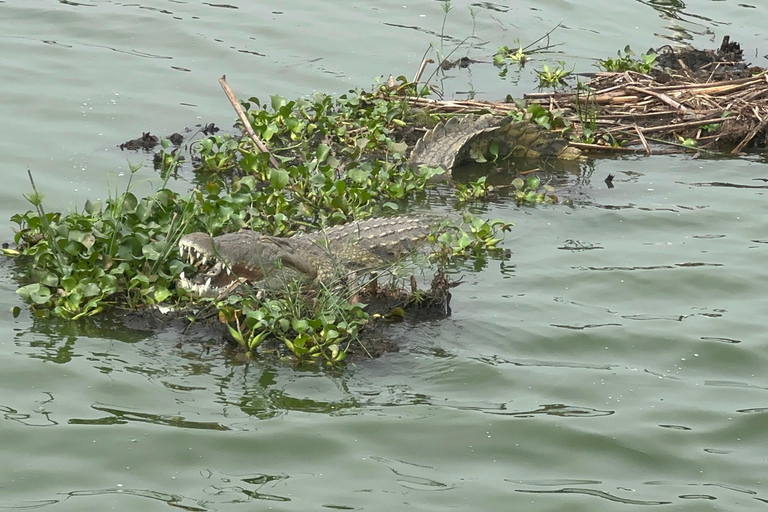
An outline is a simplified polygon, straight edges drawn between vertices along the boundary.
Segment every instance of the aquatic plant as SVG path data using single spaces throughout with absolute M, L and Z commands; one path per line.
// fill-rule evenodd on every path
M 194 301 L 215 309 L 235 340 L 251 353 L 267 338 L 280 339 L 297 358 L 319 358 L 331 362 L 341 361 L 369 318 L 362 305 L 353 303 L 354 290 L 341 295 L 336 289 L 319 289 L 311 299 L 297 289 L 277 295 L 246 291 L 216 300 L 195 298 L 176 285 L 181 273 L 195 271 L 178 256 L 177 242 L 183 233 L 201 231 L 216 234 L 248 227 L 272 235 L 289 235 L 301 228 L 315 228 L 400 209 L 404 201 L 420 197 L 430 185 L 430 179 L 445 170 L 426 167 L 412 168 L 405 159 L 406 145 L 393 137 L 411 115 L 405 101 L 384 85 L 371 92 L 353 91 L 336 99 L 321 94 L 292 101 L 275 95 L 265 107 L 255 97 L 244 105 L 252 129 L 270 143 L 270 149 L 282 164 L 272 167 L 270 155 L 256 149 L 249 137 L 210 136 L 194 144 L 200 171 L 208 176 L 202 185 L 187 196 L 166 188 L 167 173 L 158 192 L 143 198 L 134 195 L 130 179 L 125 189 L 102 203 L 87 201 L 82 210 L 67 214 L 45 212 L 42 195 L 34 186 L 27 198 L 35 209 L 11 218 L 19 227 L 14 239 L 19 248 L 5 253 L 18 256 L 19 294 L 28 301 L 35 314 L 77 319 L 93 315 L 109 307 L 141 308 L 164 303 L 182 308 Z M 494 248 L 509 224 L 467 217 L 458 225 L 445 224 L 433 237 L 436 258 L 443 266 L 458 258 L 471 258 Z
M 552 68 L 545 64 L 543 65 L 543 69 L 539 70 L 534 70 L 539 80 L 539 86 L 543 88 L 546 87 L 555 87 L 565 84 L 565 80 L 573 71 L 573 69 L 569 70 L 565 70 L 565 61 L 558 61 L 559 65 Z
M 642 54 L 638 60 L 633 57 L 636 55 L 631 49 L 629 45 L 625 46 L 623 56 L 621 50 L 617 51 L 617 58 L 613 59 L 608 59 L 598 60 L 596 65 L 600 68 L 610 72 L 619 72 L 632 71 L 644 74 L 647 74 L 656 67 L 658 55 L 654 53 Z

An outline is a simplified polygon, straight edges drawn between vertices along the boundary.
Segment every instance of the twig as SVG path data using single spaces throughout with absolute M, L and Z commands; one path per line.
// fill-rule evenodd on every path
M 220 84 L 242 123 L 245 130 L 260 152 L 268 153 L 271 165 L 275 168 L 279 168 L 280 165 L 277 159 L 272 155 L 267 147 L 255 133 L 243 109 L 226 81 L 226 75 L 223 75 L 219 81 Z
M 641 142 L 645 149 L 646 153 L 646 154 L 650 155 L 651 153 L 651 149 L 647 141 L 640 128 L 639 128 L 635 123 L 634 128 Z
M 629 85 L 629 86 L 624 87 L 628 90 L 652 96 L 671 106 L 676 109 L 683 111 L 689 110 L 685 106 L 672 99 L 666 95 L 662 93 L 655 92 L 648 89 L 643 88 Z
M 420 80 L 422 76 L 427 64 L 431 63 L 435 63 L 433 59 L 427 58 L 426 57 L 422 59 L 420 66 L 412 82 L 417 84 Z
M 637 153 L 639 150 L 631 148 L 618 146 L 613 146 L 594 144 L 574 142 L 570 141 L 568 145 L 575 148 L 587 150 L 617 151 L 618 152 L 628 152 Z
M 715 122 L 722 123 L 734 119 L 727 117 L 725 118 L 719 118 L 716 120 L 713 118 L 679 123 L 653 127 L 641 128 L 642 133 L 646 134 L 655 132 L 680 129 L 681 128 L 688 128 L 697 127 L 702 125 L 711 124 Z M 615 129 L 610 129 L 611 132 L 621 130 Z
M 768 123 L 768 116 L 764 117 L 758 125 L 750 131 L 747 135 L 731 152 L 732 154 L 736 154 L 740 153 L 745 146 L 756 136 L 758 132 L 762 131 Z
M 549 36 L 558 28 L 562 25 L 562 19 L 555 27 L 546 33 L 538 39 L 534 41 L 522 49 L 524 53 L 531 47 L 546 38 L 547 40 L 547 45 L 542 49 L 546 49 L 551 47 L 549 44 Z M 533 51 L 538 51 L 543 48 L 539 48 Z
M 660 144 L 674 147 L 682 149 L 684 151 L 694 151 L 698 153 L 714 154 L 714 152 L 700 147 L 693 147 L 683 144 L 662 139 L 649 138 L 650 141 Z M 661 153 L 657 150 L 656 154 L 667 154 L 665 153 Z

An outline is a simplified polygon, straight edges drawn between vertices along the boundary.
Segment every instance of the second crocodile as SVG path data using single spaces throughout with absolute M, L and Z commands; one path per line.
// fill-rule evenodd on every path
M 411 165 L 425 165 L 433 167 L 441 167 L 449 171 L 462 162 L 473 160 L 481 161 L 497 157 L 501 159 L 512 157 L 519 158 L 556 158 L 564 160 L 576 160 L 582 155 L 578 149 L 572 147 L 557 133 L 529 121 L 517 121 L 512 117 L 498 117 L 488 114 L 477 117 L 470 115 L 459 117 L 454 117 L 445 122 L 439 123 L 419 140 L 411 153 L 410 160 Z

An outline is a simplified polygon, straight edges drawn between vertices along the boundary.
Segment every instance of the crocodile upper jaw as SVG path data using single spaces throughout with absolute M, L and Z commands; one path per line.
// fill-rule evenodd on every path
M 184 237 L 179 241 L 179 253 L 183 261 L 197 269 L 196 274 L 188 278 L 185 271 L 180 274 L 178 285 L 183 289 L 199 297 L 217 298 L 235 280 L 230 267 L 216 257 L 212 250 L 213 246 L 209 236 L 207 241 L 200 237 L 195 237 L 203 233 L 195 233 Z
M 245 260 L 230 262 L 223 257 L 212 237 L 204 233 L 193 233 L 183 236 L 178 244 L 181 258 L 187 263 L 197 269 L 196 275 L 188 278 L 184 272 L 180 275 L 178 286 L 193 294 L 202 297 L 218 297 L 229 292 L 239 283 L 247 280 L 258 281 L 263 279 L 264 273 L 262 268 L 258 265 L 248 265 Z M 241 243 L 250 239 L 254 239 L 259 235 L 254 232 L 241 232 L 237 239 Z

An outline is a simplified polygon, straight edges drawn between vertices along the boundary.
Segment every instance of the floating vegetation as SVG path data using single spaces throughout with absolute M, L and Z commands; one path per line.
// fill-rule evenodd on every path
M 661 143 L 678 151 L 713 149 L 731 144 L 736 154 L 751 144 L 764 144 L 768 104 L 766 71 L 743 65 L 739 46 L 726 38 L 717 52 L 662 50 L 636 58 L 628 45 L 616 58 L 598 61 L 604 71 L 572 91 L 528 94 L 516 101 L 445 100 L 426 98 L 434 88 L 420 79 L 431 59 L 424 59 L 414 80 L 392 78 L 368 91 L 350 91 L 337 97 L 320 93 L 292 100 L 276 95 L 264 102 L 257 98 L 238 103 L 223 76 L 220 82 L 238 115 L 243 134 L 226 134 L 209 125 L 200 130 L 198 139 L 186 143 L 177 136 L 162 140 L 148 133 L 122 146 L 128 149 L 161 148 L 154 159 L 162 180 L 154 195 L 136 197 L 130 179 L 125 190 L 102 202 L 86 201 L 81 210 L 67 213 L 45 211 L 42 192 L 29 174 L 33 191 L 26 196 L 33 209 L 11 217 L 18 226 L 14 247 L 3 251 L 18 260 L 19 294 L 36 314 L 76 320 L 110 309 L 146 310 L 164 305 L 193 323 L 214 317 L 245 352 L 253 357 L 268 340 L 278 341 L 284 353 L 299 361 L 342 362 L 352 346 L 366 349 L 364 333 L 375 320 L 401 318 L 407 306 L 427 304 L 446 312 L 453 282 L 438 270 L 429 290 L 419 290 L 405 258 L 376 262 L 335 259 L 341 225 L 349 224 L 344 240 L 355 245 L 354 232 L 386 224 L 361 219 L 400 215 L 425 197 L 439 180 L 450 180 L 453 168 L 469 160 L 495 166 L 518 162 L 521 157 L 581 162 L 586 151 L 656 151 Z M 426 219 L 422 239 L 430 250 L 411 253 L 421 265 L 445 268 L 494 255 L 504 257 L 498 245 L 511 224 L 501 220 L 483 219 L 465 212 L 457 219 Z M 542 179 L 539 166 L 520 166 L 509 183 L 490 185 L 485 178 L 452 186 L 456 205 L 494 199 L 502 191 L 523 207 L 560 202 L 546 176 Z M 241 236 L 253 251 L 272 255 L 249 266 L 243 258 L 218 253 L 217 236 L 245 229 L 257 232 Z M 531 45 L 500 46 L 493 63 L 505 71 L 508 63 L 522 64 L 550 47 L 549 32 Z M 183 165 L 192 164 L 197 188 L 183 195 L 167 186 Z M 564 64 L 535 70 L 542 86 L 561 86 L 571 73 Z M 464 56 L 451 61 L 440 46 L 438 70 L 479 62 Z M 226 274 L 222 291 L 203 298 L 196 293 Z M 193 231 L 202 233 L 195 243 L 178 241 Z M 399 232 L 399 227 L 370 236 L 385 239 Z M 279 287 L 264 285 L 277 275 L 286 278 Z M 317 257 L 335 261 L 335 267 L 318 262 Z M 402 216 L 402 223 L 422 222 Z M 331 267 L 330 279 L 319 277 Z

